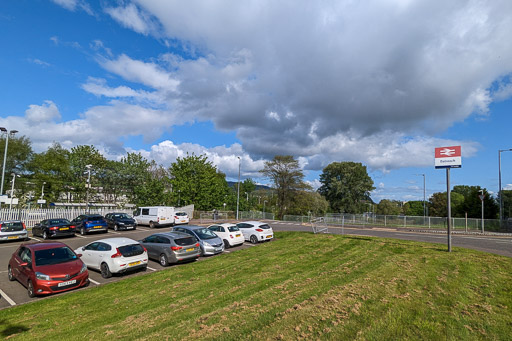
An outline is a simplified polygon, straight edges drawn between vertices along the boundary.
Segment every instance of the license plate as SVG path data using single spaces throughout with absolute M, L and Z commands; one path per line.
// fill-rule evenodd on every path
M 166 220 L 166 218 L 161 218 L 161 220 Z
M 76 283 L 76 280 L 71 280 L 69 281 L 58 283 L 58 287 L 62 287 L 74 284 Z
M 65 228 L 60 228 L 61 231 L 65 230 L 69 230 L 69 228 L 67 227 Z
M 137 262 L 132 262 L 127 265 L 132 266 L 133 266 L 141 264 L 141 261 L 135 261 Z
M 102 226 L 94 226 L 95 229 L 102 228 L 104 227 Z
M 237 233 L 236 237 L 240 237 L 242 235 L 238 234 Z
M 190 249 L 186 249 L 186 252 L 194 251 L 194 248 L 188 248 Z
M 20 237 L 18 236 L 9 236 L 8 239 L 17 239 Z
M 268 239 L 273 237 L 271 236 L 273 235 L 269 235 L 265 237 Z
M 182 223 L 183 221 L 183 223 L 187 221 L 185 220 L 181 220 Z

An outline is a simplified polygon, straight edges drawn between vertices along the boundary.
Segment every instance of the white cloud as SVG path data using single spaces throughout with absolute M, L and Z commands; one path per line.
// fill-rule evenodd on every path
M 151 19 L 149 15 L 141 11 L 133 4 L 129 4 L 124 7 L 109 7 L 105 9 L 105 12 L 109 14 L 112 18 L 119 22 L 123 26 L 133 30 L 136 32 L 146 35 L 150 33 L 155 31 L 155 23 Z
M 90 15 L 93 15 L 93 11 L 88 3 L 82 0 L 52 0 L 53 2 L 62 7 L 66 9 L 71 11 L 75 11 L 78 9 L 80 9 Z
M 25 116 L 27 120 L 30 125 L 51 121 L 55 119 L 60 119 L 61 115 L 56 105 L 52 101 L 46 100 L 43 105 L 39 106 L 40 105 L 30 105 L 29 108 L 25 112 Z

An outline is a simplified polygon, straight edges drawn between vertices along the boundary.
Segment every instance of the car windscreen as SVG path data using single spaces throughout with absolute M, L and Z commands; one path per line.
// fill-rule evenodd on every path
M 174 239 L 175 243 L 179 246 L 183 246 L 190 245 L 197 243 L 197 240 L 193 237 L 187 237 L 185 238 Z
M 217 236 L 215 233 L 210 230 L 205 228 L 201 228 L 203 229 L 198 229 L 193 231 L 198 235 L 199 238 L 204 240 L 216 238 Z
M 230 232 L 236 232 L 241 230 L 236 226 L 229 226 L 228 229 Z
M 89 216 L 85 219 L 89 221 L 94 221 L 103 220 L 103 217 L 100 215 L 96 215 L 98 216 Z
M 35 266 L 51 265 L 63 263 L 71 261 L 78 259 L 76 255 L 70 248 L 66 247 L 59 247 L 57 248 L 47 249 L 35 251 Z
M 51 219 L 53 220 L 49 220 L 48 223 L 50 225 L 57 225 L 66 224 L 70 224 L 70 222 L 66 219 Z
M 24 229 L 23 226 L 22 222 L 18 221 L 14 222 L 5 222 L 0 224 L 1 228 L 0 227 L 1 232 L 10 232 L 21 231 Z
M 129 244 L 131 245 L 127 245 L 119 247 L 118 248 L 118 249 L 124 257 L 130 257 L 139 255 L 143 253 L 144 251 L 143 247 L 139 244 Z
M 265 224 L 257 226 L 262 229 L 270 229 L 271 228 L 268 224 Z
M 123 219 L 131 219 L 131 217 L 126 214 L 116 214 L 112 216 L 114 217 L 112 218 Z

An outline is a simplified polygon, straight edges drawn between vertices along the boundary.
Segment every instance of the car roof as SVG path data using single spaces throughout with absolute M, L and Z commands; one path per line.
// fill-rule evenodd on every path
M 62 247 L 68 247 L 67 245 L 61 242 L 57 242 L 53 241 L 55 242 L 43 242 L 37 243 L 23 244 L 21 245 L 35 251 L 55 248 Z
M 244 221 L 239 223 L 246 223 L 255 225 L 259 225 L 268 224 L 260 221 Z
M 20 220 L 3 220 L 5 221 L 0 221 L 0 224 L 5 223 L 20 222 L 22 221 Z
M 169 232 L 156 233 L 153 235 L 159 235 L 174 238 L 190 237 L 190 235 L 179 231 L 173 231 Z
M 106 243 L 112 246 L 120 246 L 132 244 L 136 244 L 139 243 L 135 240 L 129 238 L 121 237 L 118 237 L 114 238 L 107 238 L 94 241 L 87 244 L 90 244 L 94 242 L 101 242 Z
M 236 224 L 230 223 L 223 223 L 219 224 L 214 224 L 217 225 L 224 227 L 236 226 Z

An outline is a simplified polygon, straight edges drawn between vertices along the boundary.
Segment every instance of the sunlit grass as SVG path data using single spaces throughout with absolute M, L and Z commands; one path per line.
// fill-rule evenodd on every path
M 387 239 L 288 232 L 276 234 L 276 240 L 270 243 L 149 274 L 0 311 L 0 334 L 11 339 L 46 339 L 50 340 L 73 339 L 218 339 L 227 340 L 250 339 L 328 339 L 332 340 L 463 339 L 509 339 L 512 334 L 512 259 L 474 251 L 457 248 L 451 253 L 446 252 L 444 246 Z

